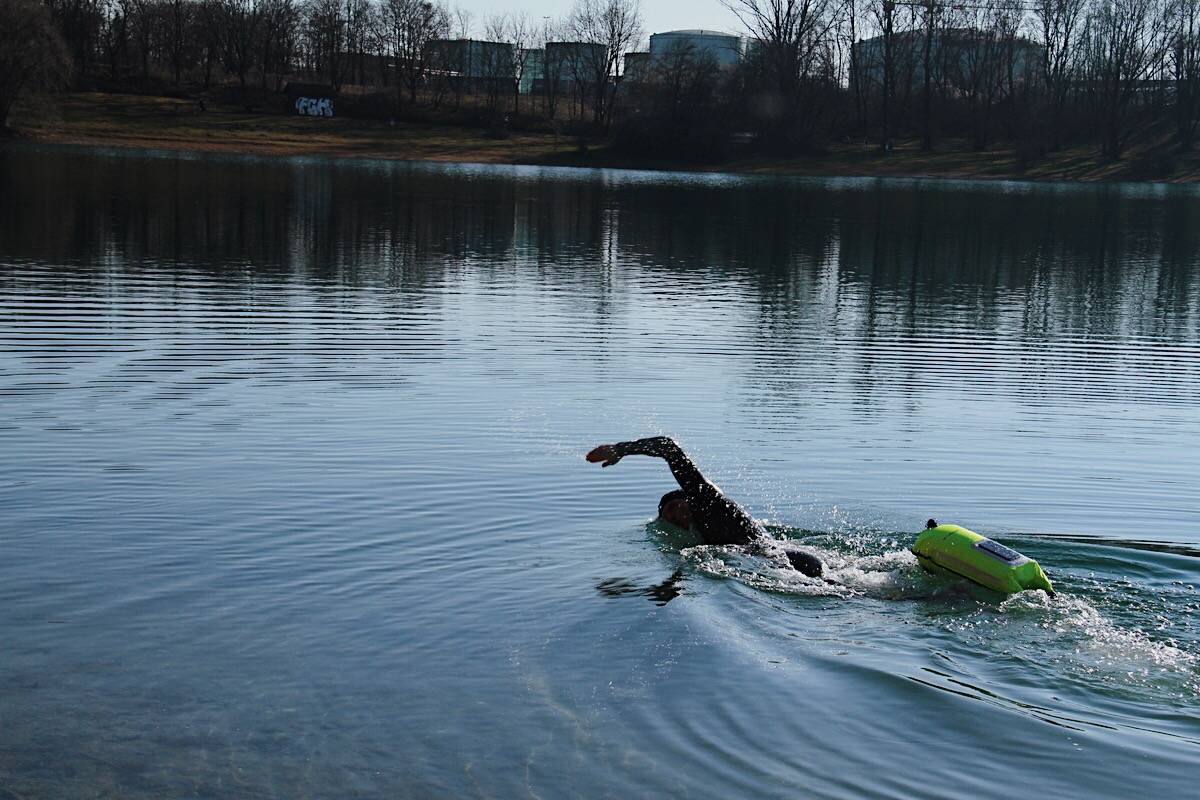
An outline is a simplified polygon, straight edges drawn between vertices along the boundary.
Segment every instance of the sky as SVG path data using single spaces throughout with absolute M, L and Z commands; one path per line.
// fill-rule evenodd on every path
M 717 0 L 641 0 L 641 9 L 645 39 L 652 33 L 681 29 L 699 28 L 742 33 L 741 27 L 734 15 Z M 449 0 L 448 4 L 469 10 L 472 15 L 475 36 L 482 33 L 483 21 L 487 16 L 524 10 L 536 21 L 545 16 L 562 17 L 568 13 L 572 5 L 572 0 Z

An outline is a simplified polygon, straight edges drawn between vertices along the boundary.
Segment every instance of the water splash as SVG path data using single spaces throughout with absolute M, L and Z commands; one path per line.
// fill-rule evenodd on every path
M 778 543 L 782 549 L 806 550 L 819 556 L 827 567 L 823 579 L 808 578 L 773 558 L 734 547 L 701 545 L 684 549 L 680 555 L 698 571 L 716 578 L 736 580 L 755 589 L 801 597 L 832 597 L 933 603 L 939 625 L 975 652 L 1001 654 L 1037 671 L 1078 683 L 1103 685 L 1114 691 L 1150 692 L 1159 697 L 1195 698 L 1200 696 L 1200 657 L 1195 642 L 1177 640 L 1168 624 L 1175 609 L 1170 593 L 1153 593 L 1157 606 L 1140 597 L 1146 590 L 1128 581 L 1081 581 L 1061 572 L 1063 591 L 1053 600 L 1041 592 L 1025 592 L 1003 599 L 977 596 L 963 582 L 928 574 L 907 549 L 893 549 L 897 537 L 861 530 L 850 536 L 775 528 L 773 533 L 784 536 Z

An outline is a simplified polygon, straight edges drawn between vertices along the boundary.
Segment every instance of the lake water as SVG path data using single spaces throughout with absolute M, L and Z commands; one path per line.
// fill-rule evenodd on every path
M 3 797 L 239 798 L 620 797 L 1195 797 L 1200 748 L 1200 196 L 1193 188 L 874 180 L 809 180 L 8 147 L 0 151 L 0 789 Z M 652 524 L 657 498 L 673 484 L 662 461 L 631 457 L 604 471 L 582 460 L 594 444 L 657 434 L 675 435 L 712 479 L 785 537 L 822 553 L 837 584 L 814 582 L 732 549 L 709 548 Z M 929 516 L 990 534 L 1042 561 L 1060 596 L 1027 593 L 1000 603 L 955 592 L 920 569 L 906 549 Z

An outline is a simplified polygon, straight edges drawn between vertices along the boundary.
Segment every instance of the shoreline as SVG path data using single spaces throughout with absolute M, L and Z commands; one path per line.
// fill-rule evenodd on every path
M 1099 162 L 1092 146 L 1067 149 L 1022 170 L 1011 147 L 979 152 L 966 148 L 962 142 L 948 141 L 932 152 L 922 152 L 916 142 L 903 142 L 885 158 L 871 145 L 834 145 L 825 155 L 784 158 L 751 157 L 718 163 L 695 163 L 631 157 L 603 145 L 581 153 L 574 138 L 543 132 L 513 132 L 503 137 L 491 137 L 481 130 L 433 123 L 385 122 L 345 118 L 321 119 L 220 108 L 199 112 L 192 102 L 160 97 L 86 93 L 65 95 L 58 118 L 32 119 L 7 141 L 149 150 L 276 156 L 318 156 L 342 158 L 638 170 L 681 173 L 867 178 L 917 178 L 985 181 L 1185 183 L 1200 182 L 1200 155 L 1172 150 L 1168 143 L 1141 147 L 1119 162 Z

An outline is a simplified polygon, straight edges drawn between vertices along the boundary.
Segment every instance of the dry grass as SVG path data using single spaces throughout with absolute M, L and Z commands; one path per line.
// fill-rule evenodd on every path
M 34 109 L 19 130 L 20 135 L 42 141 L 123 147 L 289 155 L 329 155 L 346 157 L 495 163 L 511 163 L 826 176 L 869 176 L 1096 181 L 1109 180 L 1151 180 L 1185 182 L 1200 180 L 1200 155 L 1173 150 L 1167 134 L 1134 148 L 1119 162 L 1100 162 L 1093 146 L 1068 149 L 1023 167 L 1011 147 L 977 153 L 965 141 L 943 140 L 934 152 L 922 152 L 917 141 L 903 141 L 886 157 L 870 144 L 838 144 L 821 156 L 773 159 L 757 157 L 704 166 L 635 159 L 602 147 L 581 155 L 573 139 L 545 133 L 515 133 L 504 139 L 491 138 L 476 129 L 433 124 L 388 123 L 346 118 L 321 119 L 269 113 L 247 113 L 235 107 L 211 107 L 202 113 L 194 102 L 168 98 L 86 93 L 64 96 L 59 114 Z
M 536 163 L 571 149 L 571 142 L 546 134 L 516 134 L 503 139 L 488 138 L 481 131 L 431 125 L 396 124 L 344 118 L 312 118 L 266 113 L 248 113 L 231 107 L 210 107 L 202 113 L 195 102 L 168 98 L 88 93 L 65 96 L 59 118 L 35 117 L 17 128 L 20 135 L 40 141 L 122 147 L 288 155 L 326 154 L 350 157 L 502 163 Z
M 1178 152 L 1167 136 L 1132 147 L 1122 160 L 1115 162 L 1098 159 L 1096 146 L 1089 145 L 1065 149 L 1023 165 L 1012 147 L 1001 147 L 980 152 L 973 149 L 966 140 L 942 140 L 933 152 L 921 151 L 919 140 L 901 141 L 890 154 L 884 156 L 872 145 L 841 145 L 832 147 L 826 155 L 795 159 L 769 160 L 749 160 L 728 165 L 730 171 L 818 175 L 826 176 L 925 177 L 968 179 L 1063 181 L 1146 181 L 1193 182 L 1200 179 L 1200 154 Z

